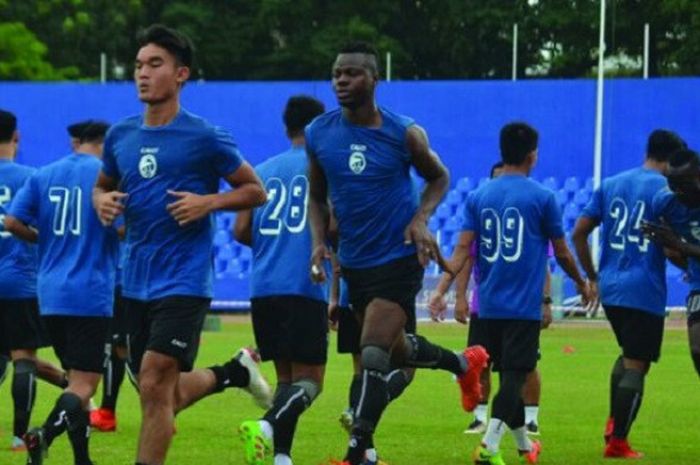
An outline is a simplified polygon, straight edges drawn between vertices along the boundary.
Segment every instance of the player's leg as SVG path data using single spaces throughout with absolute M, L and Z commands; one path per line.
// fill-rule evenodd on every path
M 337 350 L 339 354 L 350 354 L 352 359 L 352 364 L 353 368 L 351 381 L 349 385 L 347 406 L 341 414 L 339 420 L 342 427 L 350 434 L 352 426 L 355 408 L 360 398 L 361 386 L 361 362 L 360 357 L 361 351 L 360 347 L 361 327 L 360 314 L 355 312 L 349 307 L 339 308 L 338 315 L 337 340 Z
M 688 320 L 688 337 L 691 357 L 697 373 L 700 377 L 700 312 L 696 312 L 695 314 L 690 316 Z
M 523 397 L 525 412 L 525 422 L 528 433 L 534 435 L 539 435 L 539 424 L 538 419 L 539 409 L 539 405 L 541 394 L 541 376 L 539 371 L 537 368 L 527 374 L 525 385 L 523 389 Z
M 474 411 L 474 417 L 472 421 L 464 432 L 466 434 L 481 434 L 485 432 L 486 426 L 488 419 L 488 402 L 490 397 L 491 385 L 491 370 L 489 365 L 482 372 L 480 377 L 481 391 L 481 396 L 478 404 Z M 485 321 L 479 319 L 478 314 L 474 313 L 470 315 L 468 331 L 467 346 L 471 346 L 480 345 L 487 348 L 488 343 L 487 338 Z
M 9 354 L 7 354 L 4 350 L 0 350 L 0 386 L 6 378 L 9 364 L 10 360 Z

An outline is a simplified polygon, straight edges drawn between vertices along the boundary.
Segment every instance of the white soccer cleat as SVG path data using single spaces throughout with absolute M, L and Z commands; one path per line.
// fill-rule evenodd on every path
M 250 379 L 248 386 L 243 389 L 249 392 L 253 397 L 256 404 L 260 407 L 266 410 L 272 407 L 273 401 L 273 393 L 268 383 L 262 374 L 259 367 L 260 360 L 259 356 L 254 350 L 247 348 L 241 348 L 235 358 L 248 370 Z

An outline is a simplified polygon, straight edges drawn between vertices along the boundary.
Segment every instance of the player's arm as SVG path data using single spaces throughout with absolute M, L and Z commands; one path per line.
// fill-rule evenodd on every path
M 332 277 L 330 285 L 328 308 L 328 315 L 329 325 L 332 330 L 337 330 L 340 309 L 339 302 L 341 271 L 339 262 L 335 253 L 331 251 L 330 258 L 332 269 Z
M 328 229 L 330 217 L 327 196 L 328 198 L 328 189 L 327 180 L 324 172 L 315 155 L 307 144 L 308 172 L 308 176 L 310 188 L 308 209 L 312 240 L 311 271 L 311 277 L 313 281 L 319 283 L 325 281 L 327 277 L 324 268 L 323 261 L 330 259 L 330 253 L 326 245 L 326 233 Z
M 248 209 L 249 210 L 243 210 L 238 212 L 234 226 L 234 237 L 238 242 L 250 247 L 252 244 L 252 210 Z
M 4 229 L 20 239 L 28 242 L 35 243 L 38 241 L 38 232 L 18 219 L 8 214 L 4 219 Z
M 418 174 L 426 181 L 426 186 L 421 196 L 420 203 L 415 215 L 405 230 L 404 235 L 406 243 L 415 243 L 419 261 L 425 267 L 431 259 L 437 261 L 444 269 L 446 265 L 442 259 L 438 244 L 427 228 L 427 223 L 448 189 L 449 183 L 449 173 L 436 154 L 430 148 L 426 132 L 420 126 L 414 125 L 408 128 L 406 135 L 406 142 L 411 161 Z
M 541 322 L 542 328 L 546 328 L 550 326 L 553 318 L 552 313 L 551 284 L 551 272 L 548 263 L 545 269 L 546 273 L 545 276 L 545 281 L 543 293 L 542 312 L 542 318 Z
M 123 213 L 124 207 L 122 200 L 128 195 L 118 191 L 118 180 L 107 175 L 101 170 L 95 185 L 93 189 L 92 198 L 93 205 L 102 224 L 106 226 L 111 225 L 116 218 Z
M 590 235 L 599 223 L 596 219 L 585 216 L 580 216 L 577 221 L 572 235 L 572 239 L 578 259 L 587 276 L 589 281 L 593 282 L 597 282 L 598 277 L 594 265 L 588 239 Z
M 470 254 L 463 268 L 460 270 L 455 279 L 455 291 L 456 295 L 455 302 L 455 320 L 466 325 L 469 311 L 469 305 L 467 295 L 468 285 L 476 258 L 474 255 Z
M 563 236 L 556 239 L 552 239 L 552 243 L 556 260 L 559 265 L 571 279 L 575 282 L 578 292 L 582 295 L 583 303 L 586 304 L 591 300 L 590 289 L 580 273 L 574 258 L 569 249 Z
M 250 164 L 244 161 L 234 172 L 224 176 L 225 181 L 232 187 L 232 191 L 201 195 L 183 191 L 168 191 L 176 200 L 166 206 L 167 210 L 181 227 L 199 220 L 216 211 L 238 211 L 252 208 L 262 205 L 267 199 L 262 183 Z

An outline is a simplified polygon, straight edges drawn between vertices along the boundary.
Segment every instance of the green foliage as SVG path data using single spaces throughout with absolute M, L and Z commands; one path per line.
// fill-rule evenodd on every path
M 0 28 L 0 79 L 5 80 L 56 80 L 74 78 L 78 75 L 77 69 L 69 67 L 57 69 L 44 59 L 48 48 L 30 31 L 21 23 L 1 23 Z

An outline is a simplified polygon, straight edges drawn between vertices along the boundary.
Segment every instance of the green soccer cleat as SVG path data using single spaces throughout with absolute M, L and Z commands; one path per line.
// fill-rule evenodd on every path
M 342 412 L 339 418 L 339 422 L 342 428 L 349 434 L 351 433 L 354 420 L 353 411 L 349 408 Z
M 483 445 L 479 445 L 475 450 L 473 456 L 473 460 L 475 465 L 505 465 L 505 463 L 500 452 L 494 453 L 489 452 Z
M 259 422 L 254 420 L 243 422 L 239 427 L 239 436 L 244 445 L 245 461 L 246 465 L 264 465 L 266 457 L 270 456 L 273 449 L 272 439 L 267 437 L 263 431 Z

